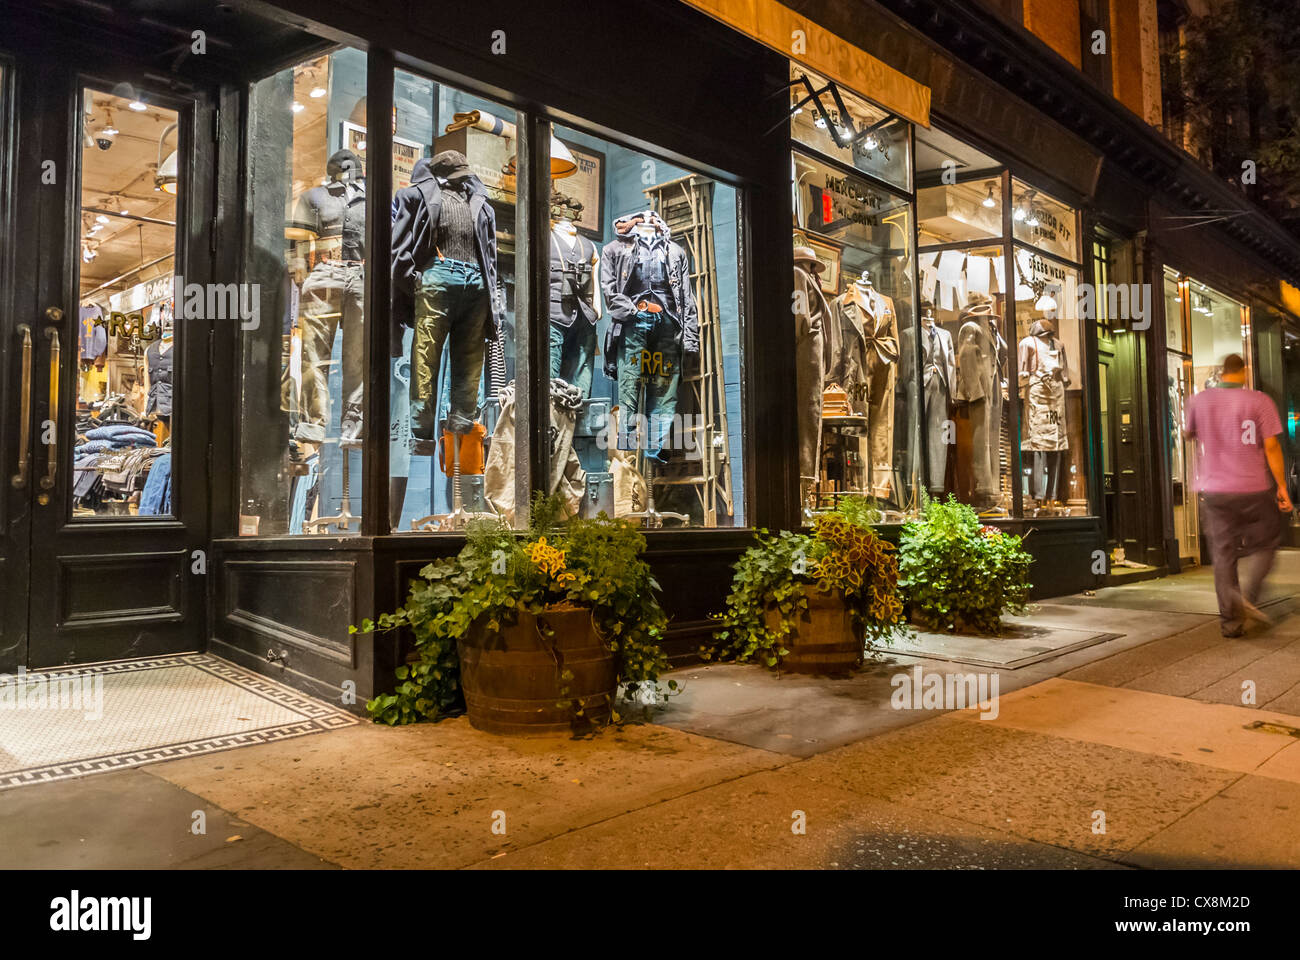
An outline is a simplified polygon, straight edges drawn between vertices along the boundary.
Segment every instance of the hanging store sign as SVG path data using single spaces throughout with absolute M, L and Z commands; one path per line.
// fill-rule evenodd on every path
M 774 0 L 682 0 L 688 4 L 785 56 L 802 64 L 849 89 L 863 94 L 890 111 L 928 128 L 931 94 L 930 89 L 817 24 Z

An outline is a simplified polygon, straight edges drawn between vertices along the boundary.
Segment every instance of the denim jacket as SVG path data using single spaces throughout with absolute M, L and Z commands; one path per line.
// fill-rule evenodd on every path
M 627 289 L 632 276 L 637 239 L 631 230 L 605 245 L 601 254 L 600 283 L 611 320 L 611 335 L 615 340 L 620 336 L 622 325 L 634 317 L 637 311 L 633 297 L 642 292 Z M 667 239 L 669 280 L 677 313 L 675 318 L 680 326 L 683 352 L 687 354 L 697 354 L 699 350 L 699 334 L 697 308 L 690 278 L 689 258 L 685 250 L 675 242 Z

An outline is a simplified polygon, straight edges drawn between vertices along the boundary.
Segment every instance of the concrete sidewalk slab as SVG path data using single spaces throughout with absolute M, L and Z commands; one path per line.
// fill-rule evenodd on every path
M 1300 784 L 1255 776 L 1243 778 L 1123 856 L 1124 862 L 1149 869 L 1300 869 L 1300 833 L 1297 829 L 1297 816 L 1300 811 Z
M 1250 729 L 1248 725 L 1261 720 L 1286 725 L 1300 724 L 1296 718 L 1245 707 L 1206 702 L 1061 679 L 1053 679 L 999 698 L 1000 711 L 996 719 L 985 719 L 973 709 L 948 713 L 945 719 L 1027 731 L 1123 749 L 1243 773 L 1256 772 L 1270 757 L 1291 744 L 1291 738 Z
M 800 772 L 820 782 L 835 784 L 857 792 L 1011 833 L 1019 837 L 1113 860 L 1173 823 L 1241 776 L 1237 773 L 1118 748 L 1018 730 L 987 722 L 962 722 L 941 717 L 815 757 L 800 764 Z M 1105 813 L 1106 834 L 1094 833 L 1095 811 Z
M 0 851 L 0 869 L 296 869 L 332 869 L 330 863 L 192 793 L 158 779 L 140 768 L 76 779 L 63 780 L 0 792 L 0 822 L 7 825 Z M 194 834 L 195 812 L 202 811 L 206 833 Z
M 371 724 L 302 740 L 245 749 L 226 757 L 175 761 L 149 768 L 151 773 L 179 785 L 324 858 L 351 868 L 432 868 L 465 866 L 517 846 L 536 842 L 730 779 L 790 762 L 783 756 L 650 725 L 632 725 L 584 740 L 499 738 L 473 729 L 464 717 L 438 723 L 389 728 Z M 505 834 L 492 831 L 503 815 Z
M 563 868 L 567 869 L 630 868 L 906 869 L 1037 868 L 1080 869 L 1114 868 L 1110 862 L 1011 836 L 997 830 L 862 795 L 833 784 L 811 781 L 802 775 L 800 763 L 712 787 L 475 864 L 479 868 Z M 805 833 L 797 834 L 792 828 L 801 814 Z

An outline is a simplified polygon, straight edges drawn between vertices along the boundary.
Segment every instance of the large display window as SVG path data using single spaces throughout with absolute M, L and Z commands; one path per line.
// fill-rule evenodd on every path
M 913 198 L 889 184 L 907 189 L 911 181 L 910 127 L 863 100 L 794 70 L 792 90 L 792 200 L 794 215 L 795 286 L 792 307 L 796 328 L 800 501 L 806 513 L 833 507 L 845 495 L 867 495 L 878 504 L 887 523 L 917 514 L 923 467 L 918 428 L 922 413 L 917 385 Z
M 283 319 L 283 331 L 245 331 L 240 535 L 359 534 L 366 443 L 388 442 L 388 529 L 395 533 L 458 533 L 479 517 L 524 526 L 533 490 L 559 495 L 572 515 L 626 517 L 648 528 L 743 527 L 745 516 L 739 196 L 736 186 L 589 132 L 534 124 L 506 105 L 413 71 L 394 70 L 391 155 L 381 158 L 368 151 L 364 53 L 345 48 L 307 61 L 253 85 L 249 120 L 261 144 L 250 159 L 250 277 L 263 285 L 263 310 Z M 368 228 L 391 230 L 391 302 L 366 309 L 366 173 L 376 161 L 391 166 L 391 219 Z M 516 294 L 528 255 L 525 205 L 532 190 L 548 190 L 550 218 L 533 236 L 545 232 L 550 284 L 534 317 Z M 364 424 L 367 316 L 384 322 L 390 360 L 388 427 Z M 552 182 L 532 185 L 519 160 L 527 130 L 547 130 Z M 543 363 L 525 364 L 523 351 L 539 339 Z M 544 478 L 529 473 L 538 461 L 548 465 Z
M 374 426 L 365 423 L 367 223 L 364 148 L 366 57 L 360 50 L 344 49 L 298 64 L 254 84 L 250 92 L 249 211 L 246 276 L 258 289 L 262 322 L 242 330 L 243 406 L 241 453 L 239 535 L 360 533 L 364 439 Z

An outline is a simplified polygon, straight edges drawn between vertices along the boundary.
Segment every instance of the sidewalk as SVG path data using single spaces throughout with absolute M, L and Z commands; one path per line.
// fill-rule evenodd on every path
M 850 680 L 774 677 L 756 666 L 712 665 L 679 670 L 685 689 L 651 724 L 633 725 L 584 741 L 510 740 L 479 733 L 464 718 L 392 730 L 372 724 L 85 778 L 0 791 L 0 867 L 532 867 L 1061 868 L 1300 867 L 1300 615 L 1289 611 L 1300 591 L 1300 551 L 1281 554 L 1267 601 L 1279 622 L 1268 631 L 1228 641 L 1219 636 L 1209 570 L 1044 602 L 1025 624 L 1120 636 L 999 674 L 997 718 L 981 720 L 979 710 L 947 712 L 891 708 L 892 678 L 920 667 L 924 675 L 987 670 L 890 653 Z M 192 833 L 196 810 L 206 815 L 206 834 Z

